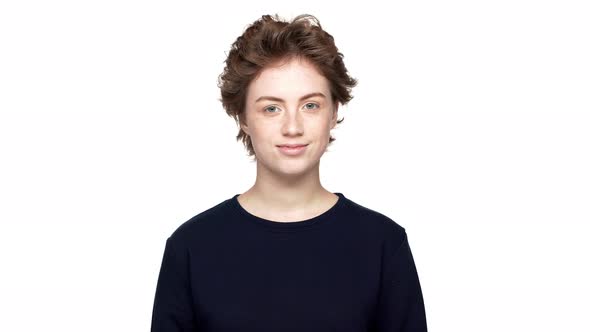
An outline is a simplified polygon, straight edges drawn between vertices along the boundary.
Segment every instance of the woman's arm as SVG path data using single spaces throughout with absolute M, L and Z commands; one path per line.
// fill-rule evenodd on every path
M 380 296 L 378 304 L 377 315 L 375 323 L 375 331 L 380 332 L 426 332 L 427 328 L 424 303 L 422 292 L 416 268 L 405 231 L 401 245 L 397 245 L 397 247 L 390 243 L 386 243 L 384 249 L 384 261 L 382 273 Z
M 175 247 L 171 238 L 167 238 L 166 244 L 156 289 L 152 315 L 151 332 L 180 332 L 197 331 L 192 302 L 188 268 L 188 258 L 186 252 L 184 254 Z

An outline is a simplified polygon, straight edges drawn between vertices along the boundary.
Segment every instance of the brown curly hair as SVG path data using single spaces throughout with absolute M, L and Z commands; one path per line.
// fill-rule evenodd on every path
M 297 57 L 302 57 L 310 61 L 329 82 L 333 102 L 345 105 L 352 99 L 351 90 L 357 83 L 357 79 L 350 77 L 344 64 L 342 54 L 338 50 L 331 35 L 322 29 L 319 21 L 315 16 L 308 14 L 297 15 L 291 22 L 285 21 L 276 15 L 264 15 L 249 25 L 233 44 L 225 62 L 225 67 L 222 73 L 218 78 L 218 86 L 221 91 L 221 102 L 227 114 L 235 120 L 239 127 L 236 140 L 242 140 L 248 152 L 248 156 L 256 157 L 250 137 L 240 127 L 240 123 L 245 120 L 245 106 L 249 83 L 254 80 L 266 66 L 281 60 Z M 337 140 L 330 135 L 328 145 Z M 336 122 L 341 123 L 344 117 Z

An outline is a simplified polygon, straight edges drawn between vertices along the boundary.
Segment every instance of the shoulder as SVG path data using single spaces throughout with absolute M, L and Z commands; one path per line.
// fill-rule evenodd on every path
M 169 236 L 169 241 L 171 241 L 179 244 L 194 240 L 199 234 L 201 234 L 214 225 L 218 224 L 224 220 L 227 220 L 227 214 L 230 213 L 230 199 L 227 199 L 219 203 L 198 213 L 189 219 L 182 222 Z
M 405 228 L 389 216 L 382 211 L 378 211 L 366 204 L 357 202 L 347 198 L 348 207 L 350 210 L 351 215 L 355 215 L 357 220 L 363 225 L 361 226 L 368 228 L 390 241 L 401 243 L 405 240 L 406 234 Z

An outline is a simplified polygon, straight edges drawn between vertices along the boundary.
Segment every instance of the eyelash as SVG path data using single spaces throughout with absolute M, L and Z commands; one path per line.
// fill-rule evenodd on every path
M 315 105 L 316 107 L 310 110 L 312 110 L 320 108 L 319 104 L 315 103 L 313 103 L 309 102 L 311 103 L 307 103 L 303 106 L 306 106 L 310 104 Z M 276 109 L 276 106 L 271 106 L 273 105 L 269 106 L 265 108 L 264 107 L 264 111 L 266 111 L 271 107 L 275 107 Z M 269 113 L 273 113 L 275 112 L 271 112 Z

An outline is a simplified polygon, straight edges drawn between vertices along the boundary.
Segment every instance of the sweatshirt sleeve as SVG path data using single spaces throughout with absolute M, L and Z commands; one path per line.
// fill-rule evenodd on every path
M 152 313 L 151 332 L 178 332 L 197 331 L 192 304 L 191 291 L 189 281 L 188 258 L 186 252 L 183 255 L 174 245 L 173 240 L 168 237 L 166 243 L 157 283 Z
M 377 313 L 376 328 L 376 332 L 427 332 L 424 302 L 417 271 L 408 241 L 407 235 L 404 229 L 401 244 L 393 245 L 391 240 L 385 244 L 384 251 L 381 284 Z

